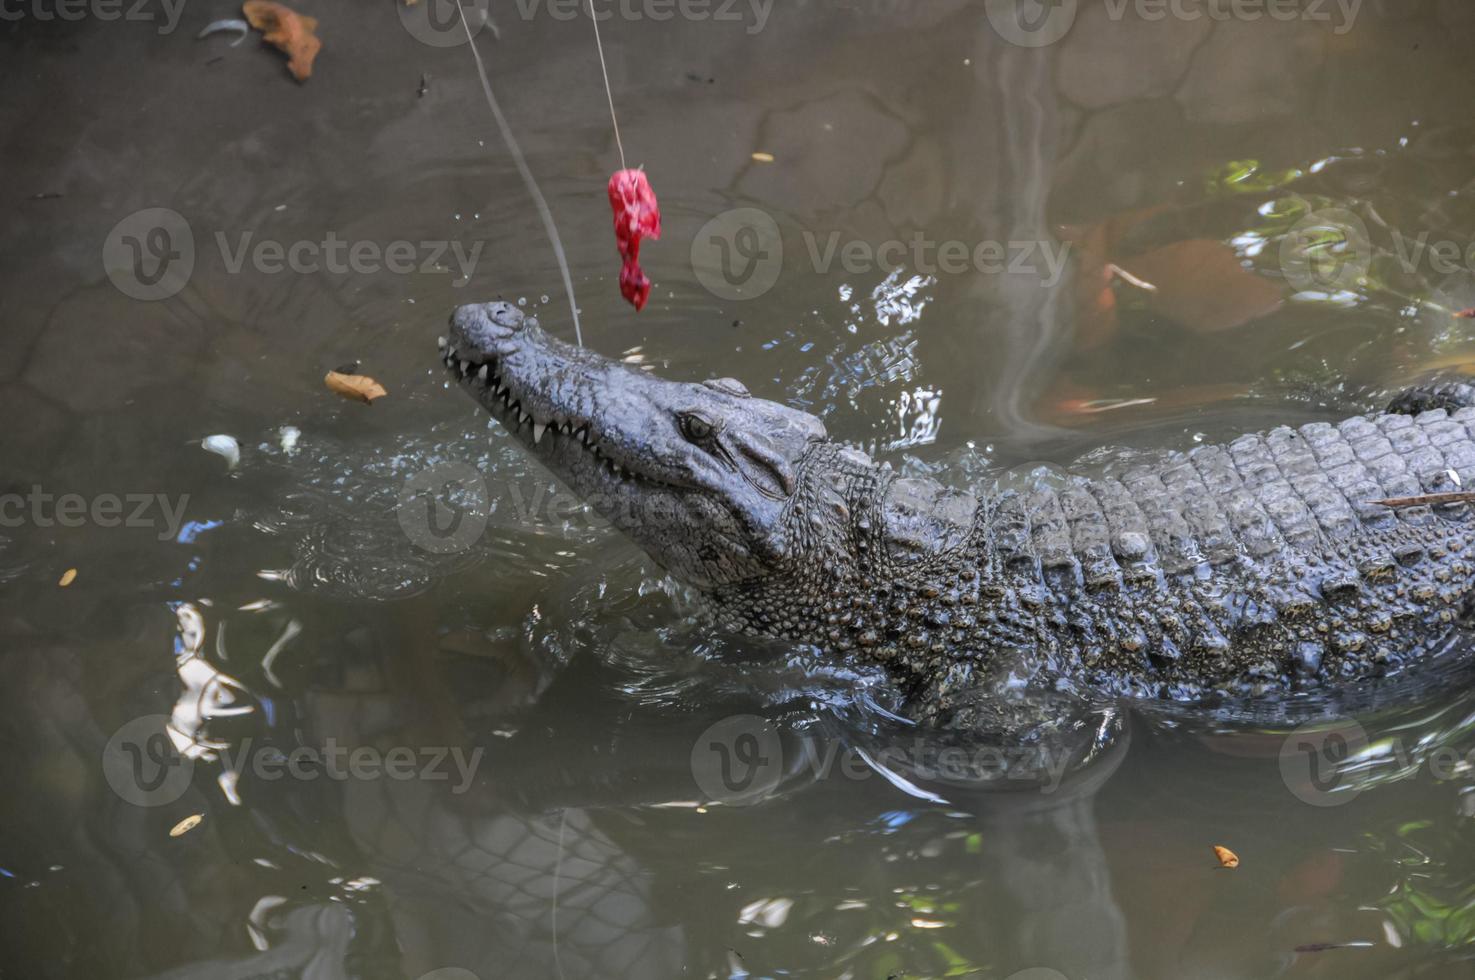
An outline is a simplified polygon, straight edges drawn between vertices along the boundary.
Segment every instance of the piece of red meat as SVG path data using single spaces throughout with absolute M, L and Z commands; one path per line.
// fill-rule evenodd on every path
M 618 170 L 611 176 L 608 186 L 608 194 L 614 217 L 614 225 L 618 249 L 623 259 L 619 280 L 621 295 L 639 311 L 648 300 L 651 284 L 638 264 L 641 237 L 660 239 L 660 216 L 658 204 L 643 170 Z

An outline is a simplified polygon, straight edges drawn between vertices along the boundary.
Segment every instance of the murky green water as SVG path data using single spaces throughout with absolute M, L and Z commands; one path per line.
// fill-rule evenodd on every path
M 1470 976 L 1475 955 L 1475 705 L 1458 675 L 1365 693 L 1352 707 L 1308 703 L 1272 726 L 1107 707 L 1072 733 L 1076 764 L 1005 745 L 964 745 L 970 779 L 941 765 L 937 739 L 886 722 L 884 682 L 870 669 L 706 632 L 687 595 L 581 510 L 443 380 L 432 342 L 454 304 L 502 296 L 539 308 L 545 326 L 572 335 L 572 318 L 539 218 L 483 103 L 468 51 L 412 10 L 308 0 L 326 44 L 311 81 L 298 88 L 274 51 L 194 34 L 233 5 L 137 6 L 132 17 L 0 20 L 7 228 L 0 236 L 0 491 L 0 738 L 0 978 L 636 977 L 1357 978 Z M 497 93 L 563 233 L 587 344 L 689 380 L 721 373 L 821 414 L 832 432 L 900 465 L 957 481 L 1007 479 L 1107 444 L 1162 451 L 1275 423 L 1349 414 L 1420 371 L 1475 362 L 1473 269 L 1475 130 L 1468 126 L 1474 12 L 1461 2 L 1310 4 L 1293 18 L 1250 17 L 1255 5 L 1026 4 L 1022 22 L 996 3 L 835 2 L 626 8 L 602 27 L 626 157 L 646 167 L 662 203 L 665 236 L 641 252 L 656 291 L 639 316 L 620 300 L 603 182 L 619 164 L 588 18 L 530 0 L 495 5 L 479 40 Z M 370 408 L 327 393 L 322 374 L 351 361 L 390 391 Z M 406 487 L 438 486 L 473 465 L 452 530 Z M 238 464 L 200 448 L 212 434 L 237 440 Z M 1239 854 L 1238 869 L 1217 869 L 1214 844 Z

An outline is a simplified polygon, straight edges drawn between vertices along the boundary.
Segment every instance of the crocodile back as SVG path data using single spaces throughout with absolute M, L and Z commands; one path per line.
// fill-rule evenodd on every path
M 995 600 L 997 617 L 1044 646 L 1052 666 L 1069 672 L 1073 660 L 1093 684 L 1150 696 L 1197 697 L 1215 689 L 1252 694 L 1332 676 L 1350 678 L 1385 674 L 1431 648 L 1462 615 L 1472 592 L 1471 547 L 1475 516 L 1464 502 L 1389 506 L 1385 501 L 1475 488 L 1475 408 L 1450 414 L 1440 409 L 1415 416 L 1390 414 L 1280 428 L 1175 455 L 1164 462 L 1134 465 L 995 500 L 977 543 L 994 577 L 1009 585 Z

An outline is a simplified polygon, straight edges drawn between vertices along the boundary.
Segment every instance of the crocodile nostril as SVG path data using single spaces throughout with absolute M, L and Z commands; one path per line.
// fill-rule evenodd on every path
M 508 302 L 498 301 L 487 305 L 487 315 L 491 322 L 497 326 L 514 332 L 521 329 L 525 322 L 525 317 L 522 311 L 516 306 Z

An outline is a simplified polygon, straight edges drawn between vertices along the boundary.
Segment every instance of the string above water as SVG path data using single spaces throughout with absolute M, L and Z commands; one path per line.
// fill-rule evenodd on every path
M 613 128 L 621 163 L 621 169 L 628 169 L 626 163 L 615 110 L 602 44 L 600 37 L 598 20 L 593 5 L 593 0 L 588 0 L 590 15 L 593 24 L 602 75 L 607 96 Z
M 486 99 L 503 138 L 522 178 L 539 211 L 543 224 L 559 265 L 573 319 L 577 344 L 582 348 L 582 339 L 578 307 L 566 258 L 550 209 L 527 164 L 524 156 L 493 94 L 488 75 L 475 43 L 462 7 L 458 1 L 457 8 L 475 62 Z

